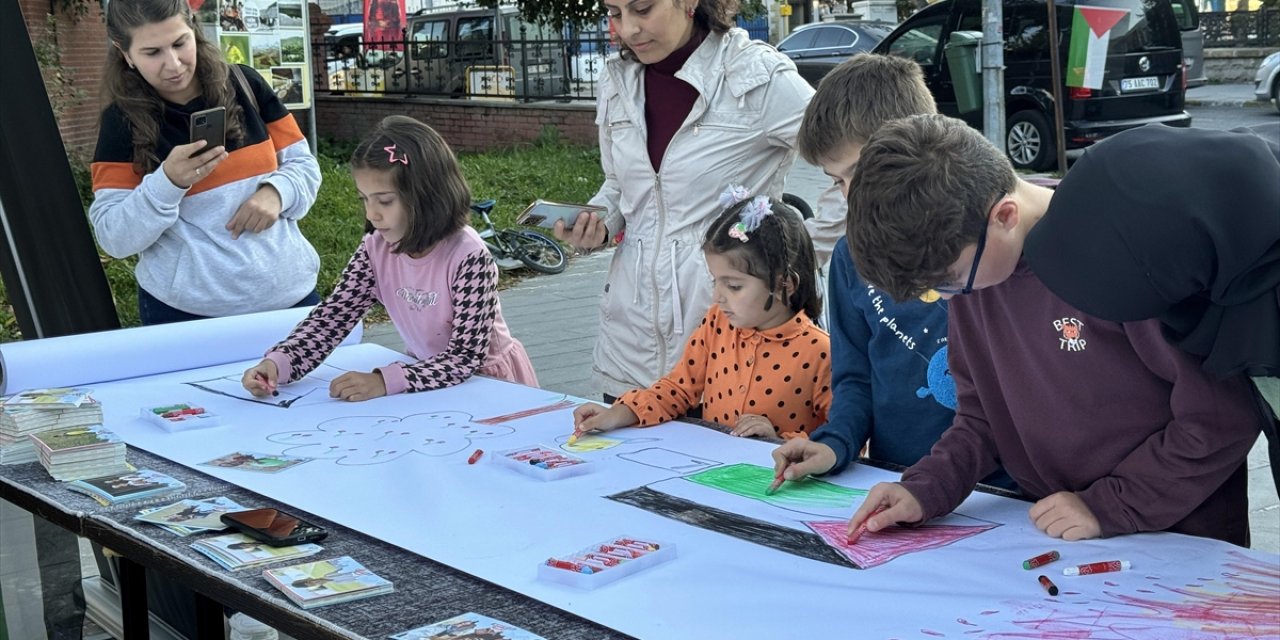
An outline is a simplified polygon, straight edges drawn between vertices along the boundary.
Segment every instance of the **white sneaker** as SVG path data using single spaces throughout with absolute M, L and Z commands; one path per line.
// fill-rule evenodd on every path
M 271 627 L 242 613 L 236 612 L 229 620 L 230 633 L 229 640 L 279 640 L 279 633 Z

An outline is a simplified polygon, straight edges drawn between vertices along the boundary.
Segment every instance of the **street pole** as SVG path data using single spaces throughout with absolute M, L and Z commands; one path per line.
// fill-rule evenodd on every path
M 1003 38 L 1002 25 L 1003 19 L 1002 0 L 983 0 L 983 31 L 982 54 L 984 121 L 983 130 L 986 138 L 999 149 L 1007 150 L 1005 138 L 1005 123 Z
M 1055 136 L 1058 174 L 1065 175 L 1066 169 L 1065 142 L 1062 85 L 1062 77 L 1059 50 L 1059 34 L 1057 23 L 1055 0 L 1046 0 L 1047 4 L 1051 69 L 1051 79 L 1053 90 Z

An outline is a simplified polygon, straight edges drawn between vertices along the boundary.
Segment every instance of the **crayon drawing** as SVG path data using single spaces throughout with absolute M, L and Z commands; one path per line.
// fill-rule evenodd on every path
M 574 452 L 602 451 L 625 445 L 634 445 L 652 443 L 661 441 L 661 438 L 649 437 L 621 437 L 611 433 L 608 437 L 594 433 L 580 435 L 573 444 L 568 444 L 569 435 L 558 436 L 554 441 L 564 450 Z
M 335 378 L 347 371 L 327 364 L 322 364 L 301 380 L 277 387 L 280 395 L 261 398 L 256 397 L 245 390 L 241 381 L 242 374 L 234 374 L 217 378 L 188 382 L 186 384 L 210 393 L 264 405 L 288 409 L 293 405 L 304 406 L 334 401 L 329 396 L 329 384 Z
M 828 545 L 816 534 L 733 513 L 681 498 L 647 487 L 641 487 L 606 496 L 610 500 L 629 505 L 697 527 L 736 538 L 797 556 L 848 568 L 860 568 L 857 564 Z
M 558 411 L 576 406 L 578 404 L 564 396 L 561 399 L 553 403 L 503 415 L 493 416 L 472 421 L 475 423 L 490 425 L 504 423 L 531 416 Z
M 955 618 L 956 628 L 938 627 L 918 629 L 918 638 L 956 637 L 994 639 L 1146 640 L 1269 639 L 1280 638 L 1280 566 L 1237 551 L 1227 551 L 1214 576 L 1175 580 L 1133 571 L 1124 578 L 1125 584 L 1094 576 L 1080 579 L 1054 578 L 1062 591 L 1057 599 L 1044 594 L 1036 601 L 1007 601 L 971 616 Z M 1084 604 L 1088 607 L 1067 607 L 1067 602 Z
M 331 419 L 318 424 L 315 429 L 284 432 L 268 435 L 268 441 L 289 445 L 285 450 L 287 454 L 334 461 L 340 465 L 362 465 L 377 464 L 397 459 L 412 452 L 435 457 L 446 456 L 472 449 L 475 440 L 504 436 L 515 432 L 508 426 L 475 424 L 469 414 L 458 412 L 432 412 L 401 417 L 379 416 L 353 416 Z
M 721 462 L 658 447 L 651 447 L 637 451 L 618 454 L 618 458 L 636 463 L 666 470 L 681 474 L 695 473 L 721 465 Z
M 913 553 L 938 548 L 992 529 L 1000 525 L 994 523 L 987 523 L 976 525 L 945 525 L 927 524 L 916 527 L 894 527 L 878 532 L 865 532 L 854 545 L 848 545 L 847 540 L 848 520 L 832 521 L 813 521 L 805 523 L 833 548 L 847 557 L 858 566 L 864 568 L 876 567 L 908 553 Z
M 774 470 L 761 466 L 741 463 L 726 466 L 689 476 L 684 479 L 732 494 L 765 502 L 786 508 L 849 509 L 851 514 L 853 507 L 866 496 L 867 490 L 849 488 L 810 478 L 799 481 L 786 482 L 772 495 L 766 495 L 766 491 L 775 479 Z

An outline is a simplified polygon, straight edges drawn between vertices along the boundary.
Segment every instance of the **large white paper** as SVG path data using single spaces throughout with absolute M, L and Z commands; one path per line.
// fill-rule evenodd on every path
M 129 443 L 190 466 L 236 451 L 306 455 L 317 459 L 274 475 L 205 467 L 199 469 L 640 638 L 885 638 L 990 637 L 1151 638 L 1274 637 L 1280 633 L 1280 556 L 1175 534 L 1146 534 L 1072 543 L 1047 538 L 1029 522 L 1026 502 L 976 494 L 944 522 L 960 526 L 983 525 L 982 532 L 914 552 L 898 549 L 867 570 L 781 550 L 813 520 L 848 518 L 860 497 L 858 492 L 834 491 L 831 501 L 790 496 L 786 485 L 775 500 L 760 500 L 748 486 L 738 493 L 684 479 L 740 463 L 770 467 L 772 446 L 681 423 L 610 432 L 597 449 L 574 453 L 590 462 L 588 474 L 544 482 L 492 462 L 497 452 L 527 445 L 562 446 L 573 427 L 562 395 L 478 377 L 450 389 L 351 403 L 331 401 L 279 407 L 197 390 L 185 382 L 238 375 L 251 361 L 95 386 L 108 426 Z M 679 557 L 594 591 L 536 581 L 536 567 L 547 559 L 622 534 L 677 543 Z M 643 488 L 665 499 L 695 502 L 694 515 L 715 510 L 749 517 L 763 533 L 756 539 L 702 528 L 604 497 Z M 192 433 L 169 433 L 138 418 L 139 408 L 175 400 L 194 401 L 225 417 L 222 425 Z M 379 346 L 341 347 L 327 362 L 338 369 L 367 371 L 398 356 Z M 1074 578 L 1061 576 L 1062 566 L 1113 559 L 1131 560 L 1132 571 Z M 828 480 L 839 487 L 861 490 L 897 475 L 855 464 L 854 470 Z M 1021 562 L 1054 548 L 1064 559 L 1037 571 L 1023 571 Z M 1035 578 L 1048 574 L 1063 591 L 1050 598 Z M 478 447 L 486 452 L 474 466 L 466 461 Z
M 0 396 L 31 388 L 84 385 L 259 358 L 270 347 L 284 338 L 312 308 L 304 307 L 252 314 L 145 327 L 141 327 L 0 344 Z M 362 334 L 362 326 L 358 324 L 341 344 L 359 344 Z

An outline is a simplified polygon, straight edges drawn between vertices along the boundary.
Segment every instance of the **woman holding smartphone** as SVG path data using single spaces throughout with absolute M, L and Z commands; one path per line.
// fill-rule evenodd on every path
M 109 102 L 103 113 L 91 171 L 95 199 L 88 212 L 100 246 L 114 258 L 137 255 L 138 309 L 144 325 L 257 312 L 318 303 L 315 287 L 320 258 L 297 227 L 316 197 L 321 178 L 319 168 L 295 120 L 256 70 L 224 64 L 217 46 L 205 38 L 185 0 L 112 0 L 105 11 L 110 47 L 104 69 L 103 94 Z
M 750 40 L 746 32 L 733 26 L 739 0 L 602 0 L 622 51 L 607 60 L 599 81 L 597 115 L 604 184 L 589 204 L 605 207 L 604 214 L 583 212 L 572 226 L 556 223 L 556 237 L 586 251 L 603 246 L 620 233 L 625 234 L 613 257 L 602 302 L 600 328 L 594 351 L 593 372 L 607 403 L 631 389 L 648 387 L 672 368 L 711 304 L 711 283 L 702 249 L 704 233 L 722 211 L 718 195 L 730 184 L 745 185 L 750 195 L 781 198 L 784 179 L 795 158 L 794 147 L 804 110 L 813 92 L 791 61 L 768 44 Z M 810 233 L 817 241 L 823 259 L 837 238 L 810 228 Z M 828 221 L 843 235 L 843 208 L 838 219 Z

